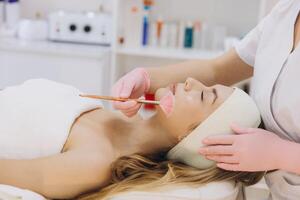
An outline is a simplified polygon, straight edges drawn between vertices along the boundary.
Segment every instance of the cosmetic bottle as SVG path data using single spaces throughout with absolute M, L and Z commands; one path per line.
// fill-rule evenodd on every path
M 186 28 L 185 27 L 185 32 L 184 47 L 187 48 L 192 48 L 193 46 L 193 26 L 192 22 L 188 22 Z
M 150 38 L 149 40 L 150 46 L 155 47 L 159 46 L 158 45 L 157 29 L 157 23 L 155 22 L 151 22 L 150 25 L 150 32 L 149 34 Z
M 9 29 L 16 29 L 18 27 L 18 23 L 20 18 L 20 4 L 19 0 L 6 0 L 5 10 L 6 24 Z
M 5 0 L 0 0 L 0 26 L 2 26 L 5 20 Z
M 137 6 L 132 6 L 128 12 L 128 18 L 126 19 L 128 23 L 125 23 L 124 26 L 125 33 L 124 42 L 126 47 L 132 48 L 136 48 L 141 46 L 142 34 L 142 13 L 139 7 Z
M 184 46 L 185 37 L 185 33 L 186 23 L 184 21 L 180 21 L 179 24 L 178 43 L 177 45 L 179 49 L 183 48 Z
M 164 25 L 164 22 L 162 18 L 160 16 L 156 22 L 156 30 L 157 44 L 158 48 L 160 46 L 161 42 L 162 29 Z
M 146 5 L 144 7 L 143 23 L 143 31 L 142 42 L 142 46 L 146 46 L 148 45 L 149 35 L 149 25 L 150 27 L 149 22 L 150 10 L 150 6 Z
M 194 35 L 193 48 L 196 49 L 201 49 L 201 23 L 200 21 L 196 21 L 195 23 L 194 21 Z
M 164 48 L 168 47 L 168 23 L 163 23 L 162 27 L 161 28 L 160 44 L 160 47 Z
M 169 38 L 168 36 L 169 40 L 169 47 L 173 49 L 175 49 L 177 47 L 178 31 L 178 24 L 175 22 L 173 22 L 169 24 Z

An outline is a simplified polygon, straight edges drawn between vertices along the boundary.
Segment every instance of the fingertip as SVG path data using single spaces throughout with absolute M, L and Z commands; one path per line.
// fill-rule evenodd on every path
M 204 153 L 200 150 L 198 150 L 198 154 L 204 155 L 202 154 Z
M 206 152 L 204 148 L 200 148 L 198 151 L 198 153 L 204 156 L 206 156 L 205 152 L 206 154 Z
M 129 107 L 134 107 L 138 105 L 138 102 L 133 100 L 129 100 L 131 101 L 127 101 L 127 105 L 131 106 Z
M 112 102 L 113 108 L 117 110 L 121 110 L 120 109 L 121 105 L 120 107 L 120 102 Z
M 207 158 L 205 159 L 212 160 L 212 157 L 208 155 L 204 157 Z
M 202 143 L 205 144 L 209 144 L 210 143 L 210 139 L 208 138 L 206 138 L 202 140 Z
M 124 114 L 129 118 L 132 118 L 133 116 L 133 114 L 126 114 L 128 113 Z
M 246 130 L 247 129 L 243 128 L 235 123 L 232 123 L 231 125 L 231 129 L 236 133 L 242 133 L 246 131 Z
M 130 118 L 136 115 L 136 112 L 122 112 L 129 118 Z
M 132 81 L 128 80 L 125 85 L 125 83 L 123 83 L 122 91 L 121 89 L 120 93 L 120 97 L 123 98 L 128 98 L 130 97 L 132 92 L 134 88 L 134 83 Z
M 237 123 L 233 122 L 230 124 L 230 126 L 232 129 L 236 129 L 240 127 L 239 126 Z
M 130 94 L 130 93 L 131 92 L 122 90 L 119 95 L 121 98 L 129 98 Z
M 143 96 L 138 99 L 140 100 L 145 100 L 147 99 Z
M 126 101 L 128 102 L 123 102 L 121 103 L 124 109 L 124 110 L 128 110 L 135 106 L 137 103 L 136 101 Z
M 228 170 L 228 167 L 227 169 L 226 164 L 222 163 L 217 163 L 217 165 L 216 163 L 217 167 L 225 170 Z
M 114 102 L 113 105 L 115 109 L 120 110 L 123 112 L 123 111 L 127 111 L 129 110 L 136 105 L 136 102 L 134 101 L 129 101 L 125 102 Z
M 217 167 L 227 171 L 239 171 L 238 168 L 239 167 L 235 164 L 231 164 L 221 163 L 217 163 Z

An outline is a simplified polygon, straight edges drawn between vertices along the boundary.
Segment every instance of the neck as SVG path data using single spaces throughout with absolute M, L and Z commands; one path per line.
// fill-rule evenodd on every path
M 160 123 L 160 120 L 155 116 L 147 120 L 138 119 L 126 121 L 122 119 L 118 119 L 113 124 L 114 129 L 109 133 L 112 144 L 117 153 L 118 157 L 126 156 L 134 154 L 147 155 L 155 153 L 161 151 L 170 149 L 174 145 L 176 141 L 172 138 Z

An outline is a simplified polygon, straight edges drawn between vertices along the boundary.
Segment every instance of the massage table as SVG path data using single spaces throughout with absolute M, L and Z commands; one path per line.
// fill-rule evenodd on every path
M 46 198 L 34 192 L 28 190 L 17 188 L 12 186 L 4 185 L 0 185 L 0 200 L 46 200 Z
M 125 192 L 110 199 L 112 200 L 132 200 L 136 199 L 141 200 L 194 200 L 244 200 L 240 191 L 241 187 L 225 182 L 219 182 L 217 183 L 211 183 L 204 186 L 194 188 L 186 186 L 182 186 L 166 187 L 163 191 L 143 192 Z M 31 191 L 5 185 L 0 185 L 0 200 L 47 200 L 43 196 L 38 194 Z

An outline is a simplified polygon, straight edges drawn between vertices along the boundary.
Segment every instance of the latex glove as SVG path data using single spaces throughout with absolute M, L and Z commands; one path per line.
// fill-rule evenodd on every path
M 112 95 L 116 97 L 127 98 L 139 98 L 145 94 L 150 88 L 150 79 L 149 75 L 145 69 L 143 68 L 137 68 L 124 76 L 113 86 L 112 91 Z M 141 107 L 142 104 L 138 103 L 135 101 L 130 101 L 126 102 L 113 102 L 113 104 L 114 108 L 123 112 L 126 116 L 131 117 L 135 115 Z
M 276 169 L 280 168 L 280 157 L 282 149 L 286 146 L 286 141 L 280 138 L 275 134 L 268 131 L 262 129 L 248 128 L 241 128 L 236 125 L 232 125 L 231 127 L 237 135 L 233 135 L 213 136 L 207 138 L 203 140 L 204 144 L 210 146 L 203 147 L 199 150 L 200 154 L 204 155 L 207 159 L 212 160 L 217 162 L 217 166 L 225 170 L 234 171 L 263 171 Z

